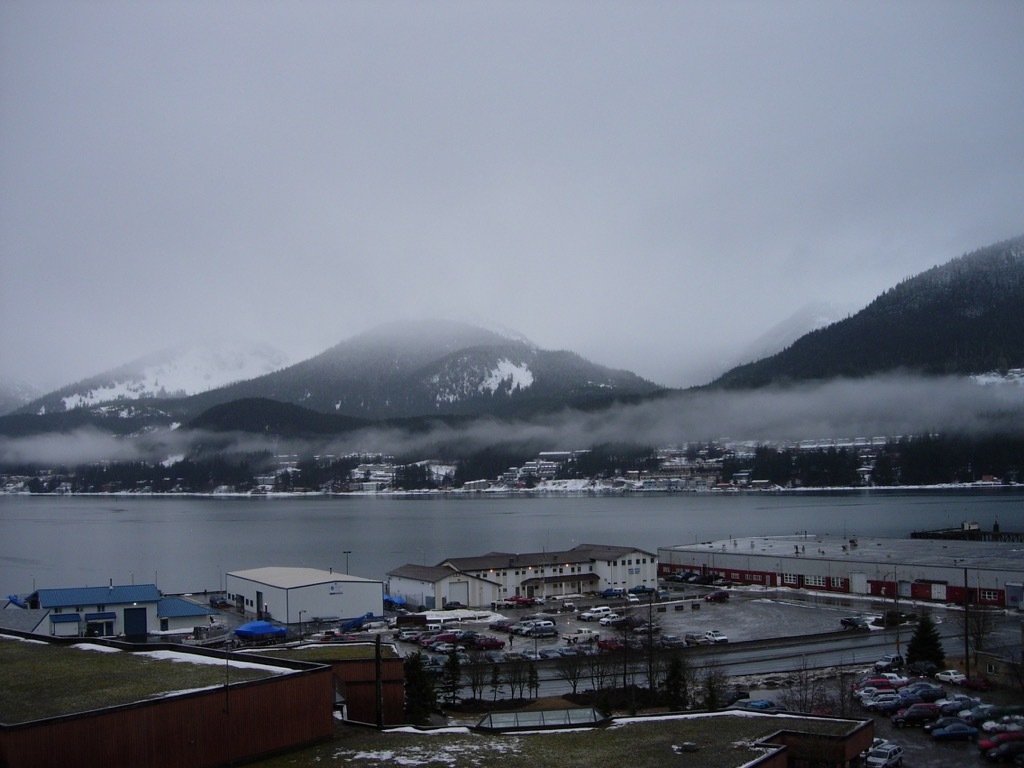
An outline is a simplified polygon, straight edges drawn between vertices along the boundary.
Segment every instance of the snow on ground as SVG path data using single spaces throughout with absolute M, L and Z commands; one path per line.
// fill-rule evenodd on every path
M 120 649 L 110 647 L 91 643 L 81 643 L 70 646 L 78 650 L 95 651 L 105 653 L 121 653 Z
M 145 651 L 138 654 L 160 660 L 168 660 L 179 662 L 224 666 L 229 666 L 241 669 L 256 669 L 278 674 L 286 674 L 294 671 L 284 667 L 277 667 L 262 663 L 228 660 L 175 651 Z

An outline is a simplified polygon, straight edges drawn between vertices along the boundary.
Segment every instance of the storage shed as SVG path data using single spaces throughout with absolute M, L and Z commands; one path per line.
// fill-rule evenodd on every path
M 245 616 L 289 625 L 318 620 L 354 618 L 368 613 L 379 617 L 383 612 L 383 582 L 312 568 L 280 567 L 266 567 L 229 573 L 226 578 L 228 600 L 233 602 L 237 611 Z

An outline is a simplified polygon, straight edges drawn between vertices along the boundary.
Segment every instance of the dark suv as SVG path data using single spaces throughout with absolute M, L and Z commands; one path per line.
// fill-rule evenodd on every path
M 914 704 L 907 708 L 898 712 L 890 718 L 893 725 L 897 727 L 903 727 L 908 725 L 917 726 L 936 720 L 941 714 L 939 708 L 934 704 L 922 702 Z

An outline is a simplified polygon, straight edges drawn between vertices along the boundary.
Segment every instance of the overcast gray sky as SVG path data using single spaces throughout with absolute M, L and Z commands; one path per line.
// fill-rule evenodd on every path
M 721 360 L 808 302 L 829 301 L 859 308 L 898 281 L 969 251 L 1024 232 L 1024 2 L 507 2 L 3 2 L 0 15 L 0 372 L 50 389 L 186 339 L 215 332 L 246 335 L 303 358 L 388 319 L 431 314 L 483 321 L 515 329 L 545 348 L 571 349 L 607 366 L 628 368 L 667 386 L 701 383 Z

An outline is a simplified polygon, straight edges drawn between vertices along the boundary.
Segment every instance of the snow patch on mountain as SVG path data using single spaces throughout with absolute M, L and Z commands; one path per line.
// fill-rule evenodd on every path
M 516 388 L 525 389 L 531 386 L 535 380 L 532 372 L 527 365 L 523 364 L 518 365 L 506 358 L 497 361 L 497 367 L 491 370 L 481 383 L 479 388 L 481 392 L 488 391 L 493 395 L 499 386 L 511 379 L 511 386 L 508 391 L 509 395 Z
M 178 348 L 128 365 L 107 375 L 107 382 L 82 388 L 61 398 L 65 410 L 83 407 L 91 407 L 104 402 L 188 396 L 269 373 L 287 364 L 287 359 L 281 352 L 266 345 L 255 345 L 229 341 L 215 341 L 205 344 Z

